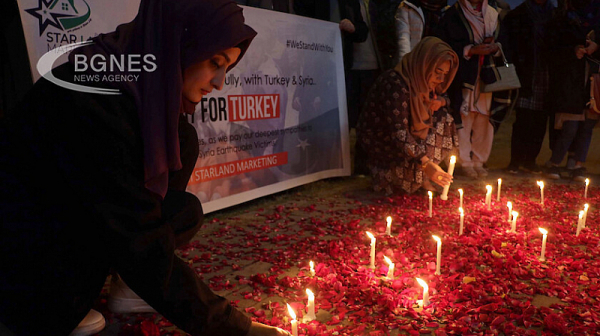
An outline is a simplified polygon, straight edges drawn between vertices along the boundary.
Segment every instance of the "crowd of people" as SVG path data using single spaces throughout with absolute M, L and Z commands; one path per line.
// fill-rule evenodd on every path
M 550 0 L 526 0 L 512 11 L 505 3 L 488 0 L 459 0 L 449 7 L 446 0 L 404 0 L 393 9 L 395 29 L 379 30 L 373 28 L 389 26 L 389 15 L 381 15 L 381 10 L 391 10 L 375 1 L 358 0 L 370 34 L 365 41 L 353 44 L 353 63 L 347 65 L 347 83 L 350 127 L 357 127 L 357 143 L 354 174 L 371 174 L 375 190 L 383 190 L 388 194 L 398 191 L 413 192 L 421 188 L 434 191 L 450 181 L 439 166 L 453 153 L 458 157 L 457 173 L 475 179 L 488 176 L 486 163 L 490 155 L 496 131 L 509 112 L 515 111 L 516 119 L 512 131 L 511 159 L 506 171 L 512 174 L 530 173 L 541 174 L 550 179 L 560 179 L 565 173 L 574 180 L 583 181 L 586 177 L 585 162 L 599 114 L 589 108 L 591 75 L 598 72 L 598 47 L 595 36 L 600 26 L 600 2 L 593 0 L 561 0 L 557 5 Z M 502 79 L 496 67 L 505 66 L 504 59 L 514 66 L 522 87 L 518 89 L 489 92 L 484 88 Z M 458 58 L 451 62 L 449 71 L 412 54 L 428 54 L 423 49 L 450 48 Z M 548 128 L 552 157 L 541 166 L 536 163 Z M 435 81 L 438 76 L 438 86 L 426 88 L 422 83 Z M 568 154 L 566 167 L 559 166 Z M 396 43 L 379 43 L 391 40 Z M 345 35 L 349 33 L 340 25 Z M 436 62 L 446 62 L 444 57 Z

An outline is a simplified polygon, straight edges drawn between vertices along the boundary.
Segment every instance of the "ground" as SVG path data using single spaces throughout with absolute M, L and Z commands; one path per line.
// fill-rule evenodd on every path
M 344 177 L 317 182 L 207 215 L 203 227 L 190 244 L 178 252 L 216 292 L 230 300 L 239 308 L 258 321 L 290 329 L 285 303 L 290 303 L 299 315 L 303 315 L 306 299 L 305 288 L 310 287 L 316 294 L 318 322 L 299 325 L 302 335 L 387 335 L 410 334 L 433 335 L 595 335 L 600 333 L 600 303 L 595 299 L 600 293 L 600 263 L 595 257 L 598 253 L 597 206 L 600 199 L 600 179 L 594 174 L 587 200 L 583 199 L 584 185 L 567 180 L 546 181 L 544 207 L 540 203 L 539 190 L 535 182 L 542 177 L 533 175 L 511 176 L 501 170 L 508 162 L 510 126 L 503 125 L 497 137 L 489 164 L 492 173 L 485 180 L 471 181 L 458 177 L 450 190 L 450 199 L 446 202 L 434 198 L 433 218 L 427 217 L 427 196 L 420 193 L 408 196 L 386 197 L 371 191 L 369 177 Z M 107 317 L 107 327 L 100 335 L 179 334 L 178 330 L 157 314 L 112 314 L 106 310 L 107 285 L 96 307 Z M 511 200 L 520 213 L 516 234 L 506 233 L 506 200 Z M 432 304 L 423 311 L 416 304 L 421 298 L 421 288 L 414 282 L 417 275 L 429 283 Z M 465 190 L 465 234 L 458 237 L 458 187 Z M 435 276 L 435 245 L 430 234 L 439 234 L 443 241 L 442 275 Z M 578 211 L 582 208 L 584 202 L 591 204 L 586 227 L 578 238 L 574 234 Z M 365 234 L 366 229 L 372 231 L 378 239 L 376 270 L 369 269 L 369 240 Z M 538 227 L 549 229 L 546 263 L 539 261 L 541 238 Z M 385 254 L 396 263 L 395 281 L 386 279 L 387 267 L 382 259 Z M 483 203 L 486 183 L 494 186 L 492 209 L 488 211 Z M 393 217 L 393 238 L 385 235 L 385 218 L 388 214 Z M 501 201 L 496 201 L 496 178 L 503 178 Z M 308 271 L 309 259 L 317 264 L 315 278 Z M 590 160 L 590 171 L 599 173 L 598 160 Z M 543 150 L 539 163 L 547 159 L 548 152 Z M 594 142 L 593 149 L 597 158 L 599 144 Z

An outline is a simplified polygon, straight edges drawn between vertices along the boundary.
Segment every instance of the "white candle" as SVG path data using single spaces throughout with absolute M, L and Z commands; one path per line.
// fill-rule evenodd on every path
M 586 203 L 584 206 L 584 211 L 582 221 L 582 228 L 585 228 L 586 226 L 587 215 L 589 207 L 589 204 Z
M 296 315 L 294 311 L 289 304 L 287 304 L 288 312 L 292 319 L 291 323 L 292 333 L 293 336 L 298 336 L 298 331 L 297 324 Z
M 459 208 L 460 218 L 459 235 L 461 235 L 463 234 L 464 218 L 464 211 L 462 207 Z
M 516 233 L 516 224 L 518 216 L 519 215 L 518 212 L 514 211 L 512 213 L 512 218 L 511 231 L 512 233 Z
M 453 173 L 455 166 L 456 160 L 456 156 L 451 156 L 449 165 L 448 170 L 448 174 L 453 175 Z M 442 193 L 440 197 L 444 201 L 448 199 L 448 193 L 450 185 L 445 185 Z
M 367 231 L 366 233 L 371 239 L 371 244 L 370 261 L 370 265 L 369 267 L 373 269 L 375 268 L 375 250 L 376 238 L 371 233 Z
M 432 191 L 428 191 L 429 201 L 429 217 L 432 217 L 432 201 L 433 195 Z
M 313 276 L 314 277 L 316 273 L 314 267 L 314 262 L 311 260 L 309 263 L 311 276 Z
M 441 263 L 441 250 L 442 244 L 441 240 L 438 236 L 434 235 L 432 236 L 437 242 L 437 256 L 436 269 L 435 273 L 436 275 L 440 275 L 441 273 L 440 269 Z
M 416 279 L 419 284 L 419 285 L 423 287 L 423 296 L 422 307 L 428 306 L 430 302 L 429 301 L 428 287 L 427 283 L 423 280 L 419 278 L 416 278 Z
M 547 239 L 547 235 L 548 231 L 542 228 L 539 228 L 539 230 L 543 235 L 542 247 L 540 259 L 538 260 L 542 261 L 546 261 L 545 255 L 546 243 Z
M 500 201 L 501 189 L 502 184 L 502 180 L 500 177 L 498 180 L 497 200 L 498 202 Z
M 462 188 L 460 189 L 458 189 L 458 190 L 460 197 L 460 207 L 463 208 L 464 208 L 463 205 L 463 194 L 464 192 Z
M 486 204 L 488 208 L 488 210 L 491 210 L 491 202 L 492 186 L 490 185 L 486 185 L 486 191 L 487 189 L 486 196 Z
M 588 188 L 590 182 L 588 177 L 587 179 L 586 177 L 585 182 L 585 187 L 584 198 L 587 198 Z
M 541 199 L 541 205 L 544 206 L 544 182 L 542 181 L 537 181 L 537 185 L 540 187 Z
M 307 310 L 307 314 L 305 318 L 305 320 L 314 320 L 316 319 L 315 308 L 315 298 L 313 293 L 310 289 L 306 289 L 306 292 L 308 297 Z
M 507 203 L 508 211 L 508 219 L 507 219 L 510 223 L 511 219 L 512 209 L 512 202 L 508 201 Z
M 392 219 L 389 215 L 386 219 L 387 223 L 386 229 L 386 233 L 388 236 L 392 236 L 391 233 L 391 227 Z
M 384 256 L 385 261 L 388 263 L 388 268 L 387 279 L 391 280 L 394 279 L 394 274 L 395 264 L 386 256 Z
M 576 235 L 577 237 L 580 233 L 582 229 L 582 223 L 583 223 L 582 219 L 583 215 L 583 211 L 580 211 L 578 217 L 577 227 L 576 231 Z

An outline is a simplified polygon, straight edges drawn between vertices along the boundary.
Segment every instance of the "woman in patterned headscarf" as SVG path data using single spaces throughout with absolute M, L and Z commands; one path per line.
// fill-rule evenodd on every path
M 121 95 L 104 95 L 70 90 L 41 78 L 13 114 L 0 122 L 0 266 L 0 334 L 10 332 L 19 335 L 68 335 L 87 314 L 100 293 L 111 267 L 146 303 L 191 335 L 288 335 L 285 331 L 256 323 L 230 305 L 227 299 L 216 295 L 202 282 L 188 264 L 174 255 L 175 248 L 189 240 L 202 224 L 202 206 L 196 197 L 184 191 L 197 157 L 198 144 L 194 129 L 182 140 L 181 114 L 194 112 L 195 106 L 210 91 L 222 88 L 226 72 L 236 65 L 257 33 L 245 24 L 241 9 L 231 0 L 142 0 L 138 14 L 132 22 L 118 26 L 115 32 L 98 36 L 89 45 L 73 51 L 69 62 L 52 71 L 55 77 L 74 84 L 78 75 L 74 60 L 102 58 L 153 60 L 142 65 L 138 63 L 120 68 L 100 69 L 99 78 L 109 75 L 130 77 L 137 80 L 114 82 L 104 80 L 99 83 L 103 90 L 119 90 Z M 100 319 L 76 335 L 95 333 L 104 326 L 104 320 Z
M 457 145 L 456 131 L 452 117 L 447 112 L 448 101 L 443 95 L 454 78 L 458 65 L 457 54 L 445 43 L 436 37 L 426 37 L 409 53 L 405 55 L 396 67 L 380 75 L 370 92 L 359 120 L 358 131 L 358 140 L 368 154 L 368 165 L 372 176 L 375 189 L 390 194 L 402 191 L 411 193 L 422 187 L 429 190 L 435 189 L 430 182 L 443 186 L 452 183 L 452 176 L 443 171 L 438 164 L 446 159 Z

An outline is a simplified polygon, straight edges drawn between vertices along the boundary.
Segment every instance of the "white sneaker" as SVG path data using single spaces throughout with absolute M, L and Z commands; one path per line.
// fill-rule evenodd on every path
M 105 320 L 102 314 L 97 311 L 92 309 L 89 312 L 74 330 L 71 332 L 70 336 L 87 336 L 99 333 L 101 331 L 105 328 Z
M 157 311 L 143 300 L 130 288 L 119 277 L 117 281 L 112 281 L 108 301 L 108 309 L 113 312 L 122 314 L 129 313 L 153 313 Z

